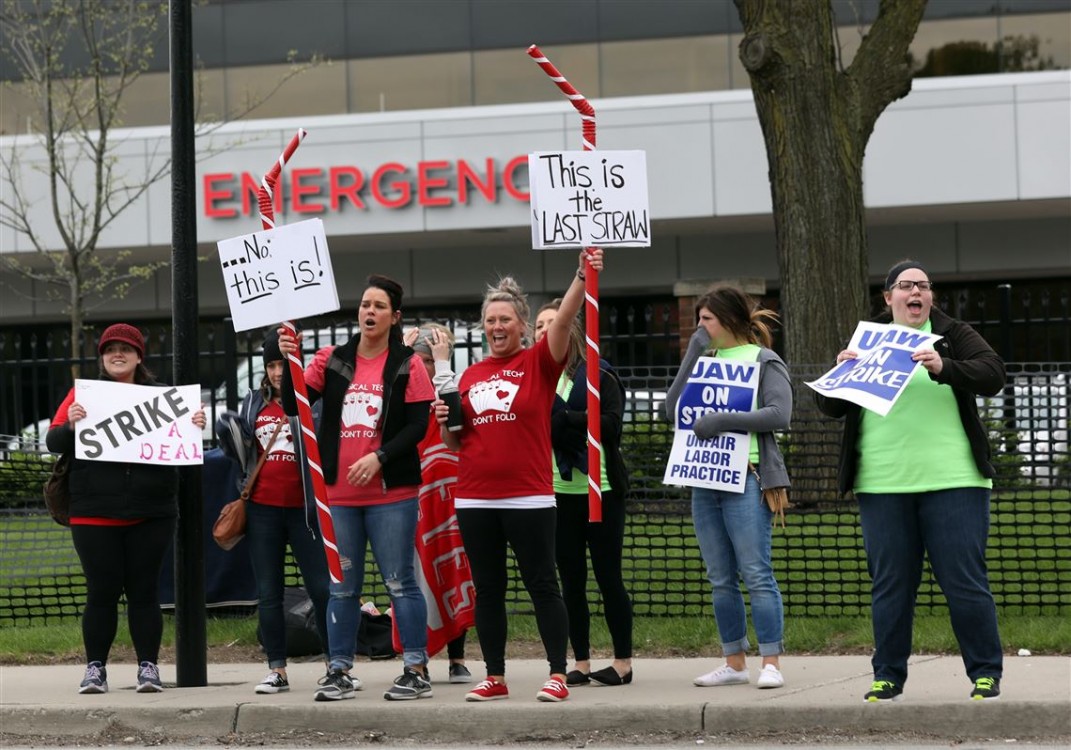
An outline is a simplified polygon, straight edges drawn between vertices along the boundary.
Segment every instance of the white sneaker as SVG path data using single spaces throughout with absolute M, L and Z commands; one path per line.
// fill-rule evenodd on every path
M 727 665 L 723 666 L 713 671 L 695 678 L 694 684 L 701 687 L 724 686 L 738 684 L 745 684 L 749 682 L 749 673 L 746 669 L 738 671 Z
M 759 689 L 766 689 L 779 688 L 784 686 L 784 677 L 780 670 L 773 664 L 768 664 L 764 666 L 759 675 L 756 684 Z

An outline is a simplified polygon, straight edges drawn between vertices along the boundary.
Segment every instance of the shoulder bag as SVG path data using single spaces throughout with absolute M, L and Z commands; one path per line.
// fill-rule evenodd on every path
M 219 516 L 213 526 L 212 532 L 213 538 L 217 545 L 228 552 L 244 538 L 246 527 L 246 503 L 259 473 L 283 424 L 279 422 L 276 426 L 266 447 L 240 494 L 239 498 L 225 505 L 221 510 Z
M 44 485 L 43 494 L 47 510 L 54 521 L 63 526 L 69 526 L 70 501 L 69 476 L 71 460 L 70 454 L 64 453 L 52 465 L 52 473 Z

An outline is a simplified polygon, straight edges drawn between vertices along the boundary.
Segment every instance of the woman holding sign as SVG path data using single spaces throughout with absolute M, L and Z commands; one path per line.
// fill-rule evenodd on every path
M 466 701 L 491 701 L 510 697 L 505 680 L 507 549 L 512 548 L 525 586 L 533 602 L 539 631 L 547 655 L 550 676 L 536 695 L 538 701 L 559 702 L 570 696 L 566 683 L 568 617 L 555 573 L 555 499 L 552 478 L 550 413 L 558 380 L 567 354 L 569 331 L 583 302 L 585 253 L 580 253 L 580 266 L 546 334 L 531 347 L 526 346 L 530 312 L 526 296 L 512 278 L 503 278 L 486 292 L 482 308 L 483 329 L 490 346 L 490 356 L 468 367 L 460 381 L 462 424 L 460 431 L 447 430 L 448 406 L 440 400 L 434 404 L 444 444 L 460 453 L 459 476 L 454 498 L 457 516 L 476 587 L 476 625 L 488 676 L 466 695 Z M 602 270 L 603 251 L 592 248 L 586 256 L 593 269 Z
M 590 523 L 588 506 L 587 399 L 584 334 L 578 319 L 571 326 L 566 364 L 557 384 L 551 415 L 551 441 L 554 459 L 553 476 L 557 515 L 556 538 L 557 564 L 569 618 L 569 632 L 576 665 L 567 675 L 568 686 L 586 685 L 621 686 L 632 682 L 632 604 L 621 573 L 626 515 L 625 498 L 630 483 L 620 448 L 626 390 L 608 362 L 600 360 L 600 423 L 604 457 L 600 471 L 602 495 L 602 522 Z M 614 657 L 613 664 L 593 672 L 590 668 L 590 615 L 587 596 L 588 554 L 604 605 L 605 620 L 613 643 Z M 557 315 L 562 301 L 558 298 L 540 308 L 536 316 L 535 337 L 538 342 Z
M 841 399 L 816 396 L 819 408 L 829 416 L 845 418 L 839 473 L 840 492 L 854 491 L 859 501 L 862 532 L 872 584 L 872 602 L 875 651 L 872 660 L 875 681 L 864 699 L 869 702 L 897 701 L 902 695 L 911 648 L 915 597 L 921 581 L 924 557 L 928 557 L 935 577 L 947 599 L 952 625 L 972 687 L 972 701 L 998 698 L 1002 673 L 1002 651 L 994 602 L 988 583 L 985 555 L 989 526 L 989 501 L 994 473 L 986 430 L 977 412 L 976 397 L 998 395 L 1005 384 L 1005 364 L 973 328 L 935 308 L 933 287 L 922 264 L 909 260 L 894 264 L 886 277 L 884 299 L 889 310 L 875 321 L 901 325 L 942 336 L 931 349 L 916 351 L 911 358 L 921 364 L 888 414 L 883 417 Z M 838 363 L 858 357 L 856 351 L 846 350 L 837 355 Z
M 82 626 L 87 665 L 79 690 L 83 695 L 108 692 L 107 661 L 117 631 L 119 599 L 125 595 L 129 629 L 138 661 L 136 692 L 160 692 L 163 688 L 157 665 L 163 626 L 158 596 L 158 583 L 164 555 L 171 547 L 177 513 L 178 470 L 170 466 L 86 460 L 75 458 L 75 424 L 85 418 L 96 419 L 76 400 L 73 387 L 53 417 L 46 440 L 49 451 L 70 455 L 70 533 L 85 576 L 87 593 Z M 118 383 L 161 386 L 144 366 L 145 342 L 139 328 L 121 323 L 108 327 L 99 339 L 100 378 Z M 192 414 L 189 430 L 205 428 L 205 412 L 200 408 Z
M 779 688 L 785 685 L 778 658 L 783 651 L 783 604 L 771 561 L 774 498 L 782 497 L 790 482 L 774 432 L 789 428 L 792 406 L 792 391 L 786 364 L 770 348 L 772 339 L 768 323 L 778 320 L 774 312 L 756 308 L 744 292 L 732 286 L 717 286 L 698 299 L 695 306 L 698 324 L 666 399 L 667 416 L 677 425 L 677 405 L 700 356 L 760 363 L 760 369 L 755 408 L 751 411 L 707 413 L 693 423 L 694 436 L 705 441 L 729 430 L 750 433 L 748 453 L 749 470 L 742 494 L 693 486 L 692 509 L 695 531 L 712 588 L 713 607 L 726 664 L 694 679 L 695 685 L 703 687 L 745 684 L 751 681 L 745 657 L 748 647 L 745 605 L 738 581 L 742 578 L 750 594 L 752 618 L 763 663 L 756 682 L 758 688 Z
M 418 445 L 426 432 L 434 389 L 422 362 L 403 341 L 401 322 L 402 286 L 386 276 L 371 275 L 358 309 L 359 330 L 346 344 L 320 349 L 306 368 L 305 377 L 310 404 L 322 398 L 323 410 L 317 435 L 344 577 L 342 583 L 331 583 L 327 614 L 329 668 L 313 698 L 319 702 L 353 698 L 362 683 L 351 674 L 361 613 L 359 599 L 363 592 L 366 549 L 369 544 L 390 598 L 403 649 L 403 672 L 383 694 L 386 700 L 407 700 L 432 697 L 432 688 L 426 677 L 427 611 L 424 597 L 417 583 L 414 562 L 421 466 Z M 284 368 L 283 404 L 287 414 L 298 413 L 289 368 Z M 297 352 L 300 344 L 285 328 L 280 330 L 280 350 L 285 357 Z

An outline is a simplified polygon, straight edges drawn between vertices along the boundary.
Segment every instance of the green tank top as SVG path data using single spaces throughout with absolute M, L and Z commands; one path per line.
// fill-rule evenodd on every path
M 753 344 L 745 344 L 739 346 L 717 350 L 711 355 L 719 358 L 752 362 L 756 362 L 761 350 L 760 346 Z M 758 437 L 756 433 L 749 433 L 750 437 L 749 448 L 749 460 L 753 465 L 758 466 L 759 462 Z M 760 405 L 757 400 L 756 408 Z
M 937 383 L 923 367 L 919 367 L 888 414 L 883 417 L 867 409 L 861 409 L 858 449 L 859 458 L 854 487 L 855 493 L 914 493 L 964 487 L 992 488 L 992 481 L 981 475 L 974 461 L 951 386 Z M 931 332 L 932 324 L 927 320 L 918 330 Z
M 588 475 L 582 472 L 575 466 L 572 471 L 572 479 L 567 481 L 562 478 L 552 450 L 551 454 L 553 481 L 553 489 L 556 494 L 579 494 L 586 495 L 588 491 Z M 556 390 L 561 399 L 567 402 L 573 388 L 573 379 L 563 372 L 560 376 Z M 606 493 L 611 489 L 606 472 L 605 456 L 603 453 L 600 464 L 601 468 L 600 478 L 602 491 Z

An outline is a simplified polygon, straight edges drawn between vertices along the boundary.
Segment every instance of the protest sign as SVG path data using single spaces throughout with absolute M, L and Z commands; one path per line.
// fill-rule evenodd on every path
M 242 331 L 269 326 L 284 320 L 292 320 L 338 310 L 340 306 L 322 221 L 318 219 L 312 219 L 217 242 L 228 301 L 235 331 Z
M 698 438 L 693 432 L 696 421 L 709 412 L 751 412 L 756 402 L 759 372 L 759 363 L 706 357 L 699 357 L 676 405 L 674 440 L 663 480 L 664 484 L 698 487 L 742 493 L 746 483 L 750 433 L 725 432 L 706 440 Z
M 119 383 L 111 381 L 78 379 L 75 383 L 75 400 L 85 408 L 86 417 L 75 423 L 75 456 L 80 459 L 144 464 L 175 465 L 203 464 L 202 431 L 192 422 L 192 414 L 200 408 L 200 385 L 157 387 Z
M 645 151 L 567 151 L 563 152 L 537 152 L 528 156 L 532 217 L 532 241 L 534 249 L 624 246 L 629 247 L 647 247 L 651 245 L 650 222 Z
M 934 342 L 943 337 L 900 325 L 859 322 L 847 348 L 859 354 L 858 358 L 842 362 L 816 380 L 805 384 L 822 395 L 846 400 L 884 416 L 890 411 L 916 370 L 921 364 L 910 359 L 913 353 L 922 349 L 932 349 Z

